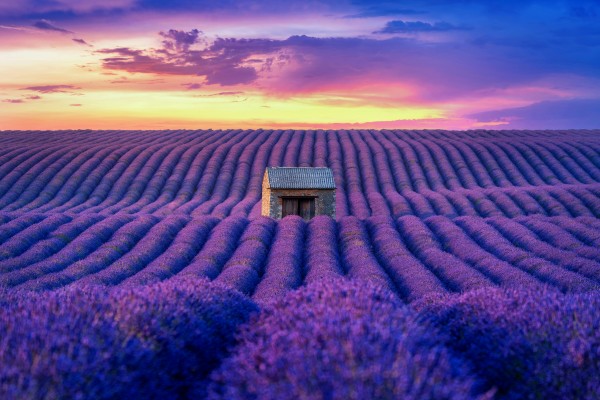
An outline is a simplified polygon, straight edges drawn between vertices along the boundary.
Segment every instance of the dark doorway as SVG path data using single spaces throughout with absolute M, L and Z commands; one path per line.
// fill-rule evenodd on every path
M 306 220 L 310 220 L 311 218 L 315 216 L 315 198 L 307 197 L 286 197 L 282 199 L 282 217 L 289 215 L 297 215 L 301 217 Z

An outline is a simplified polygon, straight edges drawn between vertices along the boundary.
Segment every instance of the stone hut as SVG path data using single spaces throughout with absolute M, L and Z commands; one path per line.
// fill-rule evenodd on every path
M 325 215 L 335 218 L 335 193 L 336 187 L 331 168 L 314 167 L 267 167 L 264 175 L 262 187 L 262 215 L 280 219 L 288 215 L 298 215 L 307 220 L 317 215 Z

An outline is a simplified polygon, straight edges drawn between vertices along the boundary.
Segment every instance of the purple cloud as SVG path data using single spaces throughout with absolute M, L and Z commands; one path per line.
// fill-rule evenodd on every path
M 254 67 L 245 65 L 247 59 L 256 54 L 272 53 L 282 47 L 281 41 L 261 39 L 217 39 L 210 45 L 197 49 L 191 46 L 201 42 L 200 31 L 194 30 L 187 32 L 171 30 L 167 33 L 162 32 L 161 36 L 166 38 L 161 49 L 151 49 L 144 51 L 121 47 L 117 48 L 99 50 L 98 53 L 112 56 L 103 59 L 103 67 L 107 69 L 122 70 L 130 72 L 149 73 L 167 75 L 179 75 L 200 76 L 205 78 L 207 84 L 215 84 L 226 86 L 251 83 L 257 79 L 258 75 L 257 71 Z
M 22 88 L 19 90 L 26 90 L 33 91 L 45 94 L 58 93 L 70 93 L 75 90 L 79 90 L 82 88 L 72 85 L 44 85 L 42 86 L 34 86 Z
M 160 32 L 159 34 L 166 39 L 162 42 L 165 49 L 175 51 L 187 51 L 193 45 L 199 42 L 199 36 L 201 33 L 198 29 L 194 29 L 189 32 L 171 29 L 167 32 Z
M 78 38 L 73 38 L 72 41 L 79 44 L 90 47 L 94 47 L 91 44 L 87 43 L 84 39 Z
M 44 19 L 42 20 L 36 21 L 32 26 L 41 30 L 58 32 L 60 33 L 67 34 L 71 34 L 74 32 L 61 28 L 60 28 L 52 24 L 50 21 Z
M 526 85 L 551 74 L 577 73 L 574 68 L 582 68 L 582 73 L 589 73 L 587 63 L 575 64 L 564 58 L 554 59 L 542 50 L 533 55 L 530 48 L 479 44 L 466 40 L 460 46 L 451 41 L 423 42 L 414 38 L 395 37 L 383 40 L 353 37 L 349 38 L 292 36 L 285 39 L 237 38 L 218 38 L 209 44 L 199 30 L 188 31 L 169 30 L 160 34 L 164 39 L 162 48 L 141 50 L 123 47 L 100 50 L 96 53 L 104 55 L 102 62 L 105 70 L 118 70 L 136 73 L 198 77 L 203 80 L 196 84 L 229 86 L 254 84 L 267 94 L 286 97 L 313 92 L 333 91 L 337 93 L 352 91 L 367 84 L 408 89 L 394 97 L 390 104 L 398 104 L 398 100 L 418 102 L 444 102 L 475 93 Z M 462 27 L 448 26 L 441 23 L 420 26 L 422 30 L 467 29 Z M 197 86 L 183 85 L 191 89 Z
M 367 18 L 380 17 L 400 15 L 409 15 L 424 14 L 424 12 L 419 10 L 403 8 L 399 8 L 395 5 L 387 5 L 382 7 L 381 5 L 372 5 L 367 7 L 361 11 L 357 13 L 345 16 L 345 18 Z
M 84 14 L 92 14 L 97 11 L 118 10 L 125 10 L 130 9 L 139 4 L 139 0 L 19 0 L 13 1 L 8 0 L 0 2 L 0 15 L 10 17 L 28 17 L 32 15 L 37 15 L 54 16 L 59 13 L 66 14 L 67 17 L 74 14 L 78 17 Z
M 284 40 L 220 38 L 207 45 L 201 45 L 203 39 L 197 30 L 186 32 L 171 30 L 161 35 L 167 38 L 160 49 L 137 50 L 125 47 L 100 50 L 96 53 L 105 55 L 102 61 L 105 70 L 119 70 L 128 72 L 201 77 L 205 81 L 197 85 L 212 84 L 227 86 L 255 83 L 259 78 L 269 76 L 260 86 L 267 93 L 286 96 L 338 87 L 352 89 L 352 85 L 366 82 L 408 85 L 421 88 L 411 94 L 411 100 L 429 100 L 442 101 L 477 90 L 504 87 L 511 84 L 520 84 L 543 75 L 543 70 L 527 68 L 522 59 L 512 58 L 493 59 L 487 46 L 456 46 L 451 43 L 431 43 L 426 46 L 414 39 L 394 38 L 383 40 L 364 38 L 319 38 L 304 36 L 292 36 Z M 186 86 L 190 89 L 197 86 Z
M 37 95 L 32 95 L 28 96 L 25 96 L 19 99 L 8 99 L 2 100 L 2 102 L 14 104 L 20 104 L 25 103 L 29 101 L 38 100 L 42 99 L 42 97 Z
M 503 127 L 515 129 L 596 129 L 600 128 L 600 98 L 595 99 L 577 99 L 539 102 L 528 106 L 482 112 L 465 116 L 481 122 L 504 122 Z
M 456 30 L 468 30 L 469 28 L 463 26 L 458 26 L 445 22 L 436 22 L 432 24 L 427 22 L 417 21 L 410 21 L 406 22 L 401 20 L 395 20 L 393 21 L 389 21 L 383 29 L 373 32 L 373 33 L 379 34 L 414 33 L 419 32 L 444 32 Z
M 202 86 L 201 84 L 197 83 L 185 83 L 181 85 L 185 87 L 186 87 L 187 90 L 196 90 L 201 88 Z

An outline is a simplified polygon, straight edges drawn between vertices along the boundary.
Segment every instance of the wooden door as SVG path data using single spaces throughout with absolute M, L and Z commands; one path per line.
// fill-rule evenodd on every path
M 315 198 L 282 198 L 282 218 L 288 215 L 297 215 L 302 217 L 303 219 L 308 220 L 315 216 Z
M 299 214 L 302 218 L 306 220 L 310 220 L 315 214 L 315 199 L 313 198 L 306 198 L 304 199 L 299 199 Z
M 283 198 L 282 201 L 282 217 L 284 217 L 288 215 L 298 215 L 299 213 L 299 199 L 297 198 Z

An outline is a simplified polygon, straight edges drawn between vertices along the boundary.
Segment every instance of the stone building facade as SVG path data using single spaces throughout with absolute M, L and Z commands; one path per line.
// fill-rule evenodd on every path
M 264 175 L 262 189 L 262 204 L 261 215 L 279 219 L 289 215 L 298 215 L 308 220 L 317 215 L 325 215 L 335 218 L 335 197 L 336 187 L 331 169 L 327 168 L 295 167 L 268 167 Z

